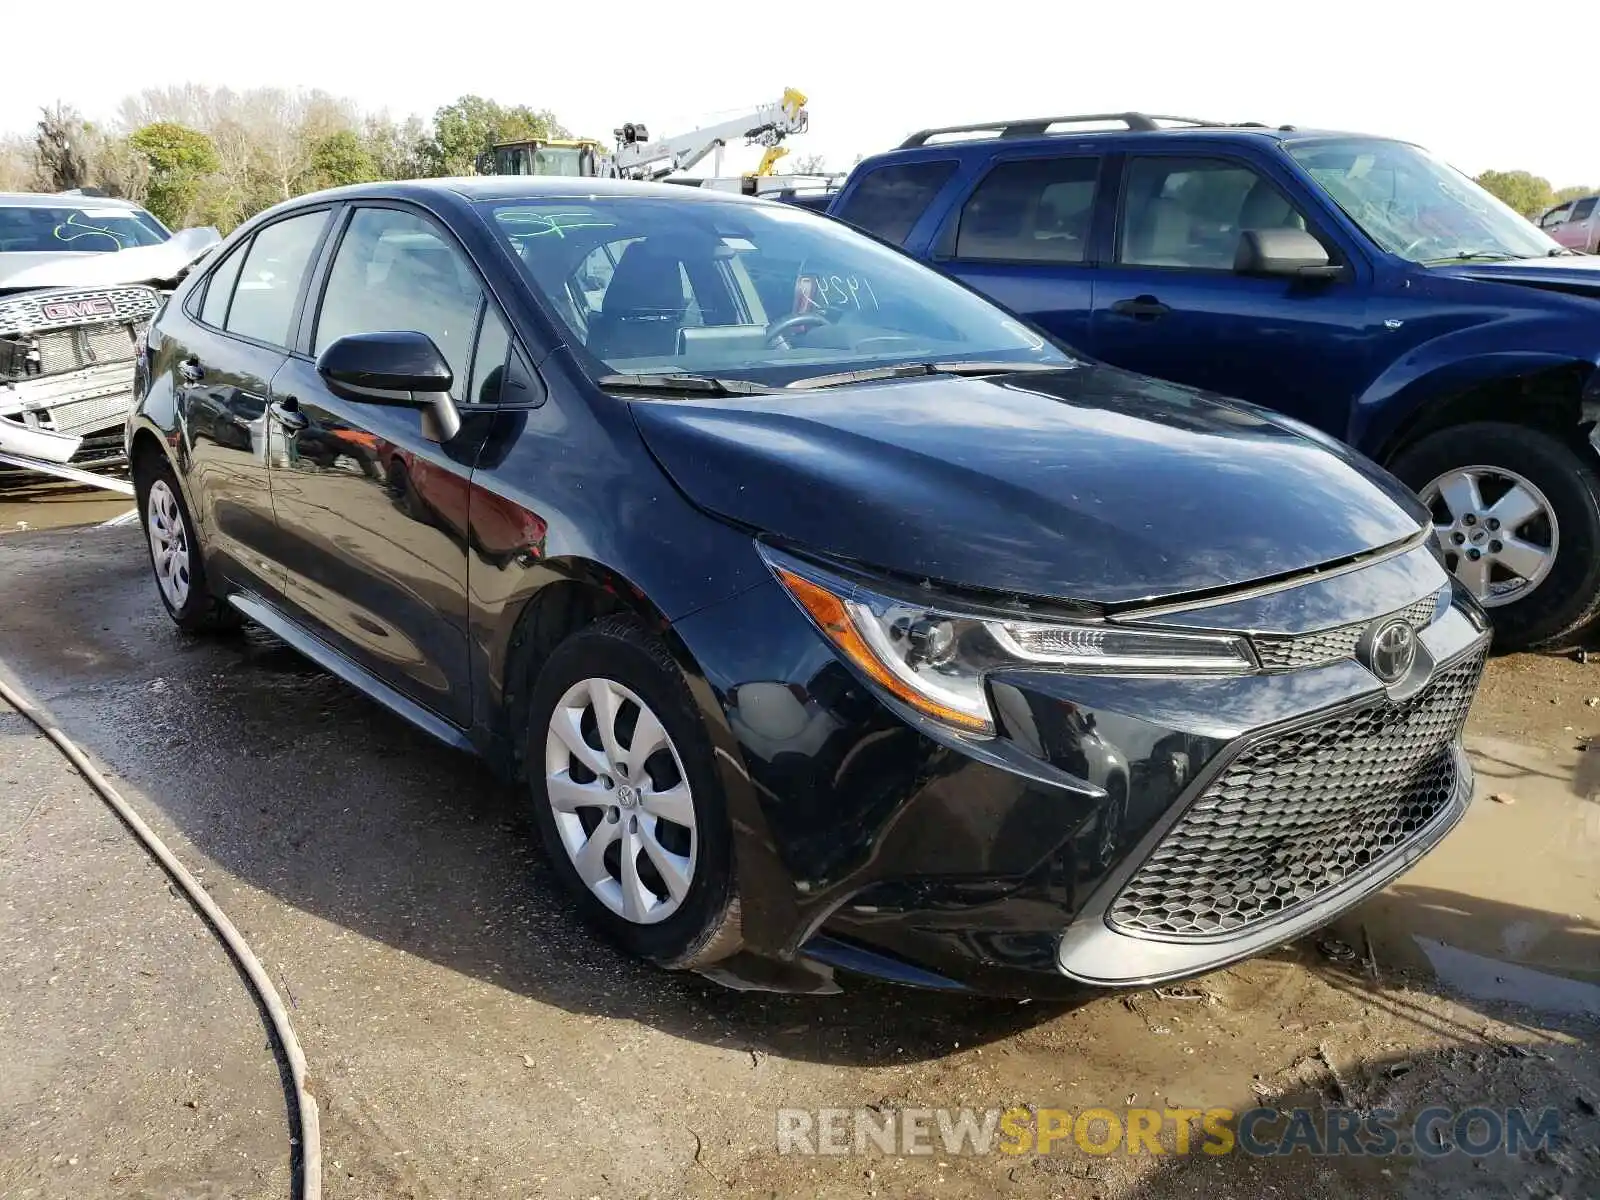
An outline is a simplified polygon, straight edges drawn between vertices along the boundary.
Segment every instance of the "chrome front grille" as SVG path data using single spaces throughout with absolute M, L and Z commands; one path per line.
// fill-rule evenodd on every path
M 1352 658 L 1361 635 L 1373 622 L 1362 622 L 1298 636 L 1256 635 L 1251 640 L 1261 665 L 1266 670 L 1287 671 L 1322 665 Z M 1439 593 L 1435 592 L 1398 612 L 1415 629 L 1421 629 L 1432 622 L 1438 607 Z
M 159 305 L 160 297 L 153 288 L 142 286 L 85 289 L 59 288 L 24 292 L 10 297 L 0 297 L 0 335 L 19 333 L 38 333 L 44 330 L 70 328 L 88 323 L 137 323 L 147 320 Z M 109 304 L 110 312 L 73 314 L 70 310 L 79 305 L 98 305 L 101 300 Z
M 1437 819 L 1449 804 L 1457 776 L 1451 748 L 1467 716 L 1485 660 L 1482 649 L 1443 671 L 1421 691 L 1404 701 L 1383 703 L 1249 744 L 1195 800 L 1119 893 L 1108 911 L 1107 922 L 1120 932 L 1172 940 L 1203 939 L 1237 933 L 1290 914 L 1400 850 Z

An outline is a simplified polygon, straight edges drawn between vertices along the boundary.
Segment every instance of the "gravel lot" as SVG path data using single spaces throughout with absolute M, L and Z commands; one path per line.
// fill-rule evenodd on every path
M 192 641 L 172 630 L 156 600 L 137 528 L 88 529 L 0 536 L 0 671 L 50 708 L 230 913 L 289 998 L 322 1110 L 328 1197 L 1094 1196 L 1600 1196 L 1600 769 L 1581 747 L 1600 732 L 1600 662 L 1523 656 L 1496 662 L 1470 728 L 1481 781 L 1474 811 L 1438 852 L 1331 933 L 1172 991 L 1098 997 L 1073 1006 L 961 1000 L 843 980 L 843 995 L 811 998 L 727 991 L 702 977 L 663 975 L 621 958 L 574 923 L 505 793 L 477 763 L 438 746 L 262 634 Z M 0 708 L 0 1192 L 7 1197 L 286 1196 L 289 1150 L 283 1084 L 259 1015 L 221 947 L 97 798 L 17 715 Z M 1556 1107 L 1572 1144 L 1541 1156 L 1438 1160 L 1088 1155 L 1062 1145 L 1052 1155 L 780 1157 L 774 1117 L 780 1107 L 1249 1107 L 1260 1104 L 1410 1108 L 1479 1105 Z

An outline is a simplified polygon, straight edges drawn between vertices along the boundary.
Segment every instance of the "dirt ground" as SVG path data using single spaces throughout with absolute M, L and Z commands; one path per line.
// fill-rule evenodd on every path
M 285 989 L 323 1110 L 324 1186 L 328 1197 L 1105 1197 L 1600 1196 L 1600 751 L 1600 659 L 1517 656 L 1494 662 L 1469 726 L 1480 794 L 1462 827 L 1412 872 L 1326 933 L 1180 988 L 1093 997 L 1074 1005 L 980 1001 L 904 991 L 841 977 L 842 995 L 809 997 L 730 992 L 701 977 L 660 974 L 619 956 L 575 924 L 516 818 L 515 803 L 476 763 L 438 746 L 265 636 L 186 640 L 159 611 L 137 529 L 91 529 L 0 536 L 0 670 L 50 708 L 219 900 Z M 221 949 L 83 784 L 14 715 L 0 711 L 0 1173 L 0 1196 L 283 1196 L 290 1153 L 282 1085 L 258 1015 Z M 1563 1139 L 1546 1151 L 1513 1156 L 1280 1157 L 1085 1153 L 1067 1141 L 1048 1154 L 779 1155 L 778 1110 L 836 1108 L 901 1118 L 914 1109 L 1229 1108 L 1262 1106 L 1556 1110 Z

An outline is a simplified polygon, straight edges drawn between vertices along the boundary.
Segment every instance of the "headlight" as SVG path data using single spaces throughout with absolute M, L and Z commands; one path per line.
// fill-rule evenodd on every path
M 991 736 L 996 730 L 984 684 L 985 675 L 998 670 L 1051 668 L 1067 672 L 1232 675 L 1254 670 L 1254 661 L 1243 637 L 1194 635 L 1114 626 L 1099 622 L 1037 622 L 963 612 L 944 603 L 891 596 L 834 575 L 763 546 L 760 550 L 777 578 L 839 653 L 891 695 L 925 715 L 964 732 Z

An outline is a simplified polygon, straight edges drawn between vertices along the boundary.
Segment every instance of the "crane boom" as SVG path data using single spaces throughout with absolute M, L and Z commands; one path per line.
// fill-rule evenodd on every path
M 761 145 L 771 150 L 792 134 L 805 132 L 808 126 L 807 96 L 788 87 L 780 100 L 761 105 L 749 113 L 681 134 L 650 141 L 645 126 L 630 123 L 616 130 L 617 148 L 610 164 L 612 172 L 623 179 L 654 180 L 689 169 L 733 141 Z

